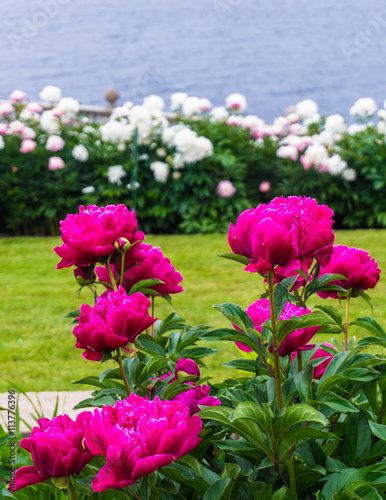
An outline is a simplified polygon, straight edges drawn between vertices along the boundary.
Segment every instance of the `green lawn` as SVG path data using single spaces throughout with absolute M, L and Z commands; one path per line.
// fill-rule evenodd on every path
M 0 315 L 1 327 L 0 344 L 0 359 L 3 377 L 27 391 L 62 390 L 80 389 L 80 386 L 70 386 L 70 382 L 90 374 L 97 374 L 102 370 L 98 363 L 84 360 L 80 349 L 75 349 L 72 328 L 64 315 L 79 308 L 82 301 L 92 303 L 91 294 L 84 289 L 80 301 L 75 297 L 76 285 L 71 268 L 57 271 L 55 267 L 59 259 L 52 249 L 61 242 L 58 238 L 11 238 L 0 240 L 0 264 L 2 271 L 0 295 L 1 302 Z M 169 257 L 177 270 L 183 273 L 185 292 L 174 296 L 173 306 L 181 317 L 186 318 L 191 325 L 206 324 L 219 326 L 227 324 L 220 314 L 211 305 L 228 301 L 237 303 L 245 308 L 259 297 L 263 290 L 262 280 L 259 276 L 244 272 L 239 264 L 217 257 L 217 255 L 229 251 L 226 235 L 190 235 L 186 236 L 148 236 L 145 241 L 162 248 L 164 255 Z M 336 231 L 336 242 L 365 249 L 373 256 L 382 269 L 386 269 L 386 230 L 381 230 Z M 220 366 L 222 362 L 242 356 L 231 343 L 221 343 L 221 353 L 207 359 L 209 373 L 217 379 L 232 372 Z M 386 326 L 386 310 L 384 306 L 386 295 L 384 275 L 372 295 L 374 306 L 373 317 Z M 363 315 L 371 315 L 371 310 L 360 298 L 352 301 L 352 318 Z M 174 310 L 162 301 L 156 308 L 156 315 L 160 318 Z M 6 391 L 11 385 L 4 380 L 0 380 L 0 392 Z M 317 340 L 330 340 L 321 336 Z

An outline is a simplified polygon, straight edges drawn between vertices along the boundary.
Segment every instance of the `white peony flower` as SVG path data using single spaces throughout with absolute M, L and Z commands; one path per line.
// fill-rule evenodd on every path
M 181 107 L 187 99 L 189 94 L 181 92 L 176 92 L 178 93 L 173 93 L 170 98 L 171 100 L 171 111 L 175 111 Z
M 233 112 L 239 113 L 243 113 L 247 107 L 247 103 L 246 99 L 244 95 L 237 93 L 233 93 L 235 94 L 231 94 L 225 99 L 226 104 L 226 108 L 230 109 Z
M 312 117 L 318 113 L 318 106 L 314 101 L 310 99 L 305 99 L 307 100 L 300 101 L 296 106 L 296 114 L 302 119 L 308 119 Z
M 110 116 L 110 120 L 117 120 L 121 118 L 128 118 L 129 114 L 129 112 L 132 108 L 133 107 L 133 103 L 129 101 L 118 107 L 114 108 Z
M 172 158 L 172 164 L 174 169 L 177 170 L 183 168 L 184 168 L 185 164 L 184 163 L 184 158 L 182 154 L 183 153 L 175 153 Z
M 323 145 L 319 144 L 313 144 L 307 148 L 304 154 L 305 157 L 308 163 L 312 165 L 318 166 L 325 162 L 328 158 L 327 150 L 326 149 Z
M 65 142 L 60 136 L 56 135 L 53 135 L 49 136 L 46 142 L 46 149 L 53 152 L 61 150 L 65 145 Z
M 157 148 L 155 152 L 158 157 L 163 158 L 167 156 L 167 153 L 165 149 L 163 148 Z
M 331 134 L 340 133 L 344 132 L 346 129 L 346 123 L 344 117 L 339 114 L 333 114 L 335 115 L 328 116 L 326 119 L 325 126 L 325 130 L 331 133 Z
M 149 109 L 156 109 L 161 110 L 163 109 L 165 105 L 164 100 L 160 97 L 156 95 L 151 95 L 147 97 L 146 97 L 143 102 L 143 106 L 144 106 Z
M 127 141 L 131 139 L 134 129 L 133 125 L 126 124 L 122 122 L 116 121 L 109 121 L 100 127 L 100 131 L 103 142 L 107 142 L 120 143 Z
M 386 121 L 386 110 L 384 109 L 378 111 L 378 115 L 381 120 Z
M 50 134 L 55 134 L 59 132 L 60 128 L 60 123 L 58 119 L 54 116 L 51 110 L 50 110 L 43 112 L 40 118 L 40 125 L 44 130 Z
M 328 172 L 332 175 L 337 175 L 341 173 L 345 170 L 347 166 L 347 162 L 342 160 L 340 156 L 336 154 L 326 160 L 325 161 L 325 165 Z
M 62 98 L 57 105 L 56 108 L 58 110 L 69 116 L 73 116 L 79 113 L 79 101 L 71 97 L 66 97 L 68 98 Z
M 49 86 L 45 86 L 39 94 L 40 99 L 45 102 L 49 102 L 51 103 L 59 101 L 61 99 L 62 95 L 61 89 L 57 87 L 52 85 L 47 85 Z
M 212 108 L 212 104 L 211 103 L 208 99 L 204 98 L 201 98 L 200 101 L 200 111 L 204 113 L 208 111 Z
M 25 124 L 17 120 L 13 121 L 9 124 L 9 133 L 12 134 L 17 134 L 22 133 L 25 127 Z
M 332 146 L 334 142 L 334 137 L 332 133 L 326 130 L 324 130 L 318 135 L 316 135 L 312 136 L 313 142 L 316 143 L 322 144 L 323 146 L 328 147 Z
M 163 162 L 157 161 L 150 164 L 150 168 L 153 172 L 154 177 L 158 182 L 165 183 L 168 177 L 169 173 L 169 169 L 167 164 Z
M 242 123 L 245 128 L 253 129 L 257 129 L 264 125 L 264 121 L 261 119 L 256 115 L 248 115 L 243 118 Z
M 353 116 L 366 117 L 373 116 L 377 110 L 377 106 L 373 98 L 359 98 L 350 109 L 350 115 Z
M 5 143 L 3 138 L 0 134 L 0 149 L 3 149 L 5 147 Z
M 107 175 L 109 182 L 115 184 L 120 185 L 122 184 L 121 179 L 123 177 L 127 174 L 121 165 L 114 165 L 116 166 L 111 166 L 108 168 Z
M 295 146 L 291 145 L 287 145 L 287 146 L 280 146 L 276 152 L 276 155 L 281 158 L 288 158 L 292 160 L 292 161 L 296 161 L 298 158 L 298 150 Z
M 94 192 L 95 192 L 95 187 L 93 186 L 88 186 L 82 189 L 82 191 L 83 194 L 90 194 Z
M 227 124 L 231 126 L 243 126 L 244 122 L 244 120 L 242 116 L 238 115 L 230 115 L 226 121 Z
M 210 115 L 210 117 L 211 121 L 215 122 L 224 121 L 228 118 L 229 114 L 228 110 L 223 106 L 219 106 L 221 107 L 215 107 L 211 110 Z
M 351 182 L 356 180 L 357 176 L 356 172 L 354 169 L 350 168 L 346 168 L 342 173 L 342 176 L 346 181 Z
M 185 101 L 182 106 L 182 112 L 184 115 L 189 117 L 201 113 L 201 99 L 197 97 L 188 97 Z
M 84 162 L 88 160 L 89 156 L 88 150 L 87 150 L 85 146 L 81 145 L 77 145 L 73 148 L 72 152 L 72 156 L 77 160 L 81 162 Z
M 377 123 L 377 128 L 380 133 L 385 134 L 386 134 L 386 122 L 384 120 L 380 120 L 378 124 Z

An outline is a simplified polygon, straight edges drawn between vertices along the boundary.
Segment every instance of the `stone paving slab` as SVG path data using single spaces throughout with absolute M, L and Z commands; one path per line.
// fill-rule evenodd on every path
M 38 410 L 41 412 L 38 400 L 41 404 L 43 416 L 48 418 L 52 418 L 55 407 L 57 397 L 59 394 L 59 401 L 57 415 L 67 414 L 74 419 L 78 413 L 88 409 L 73 410 L 73 407 L 81 401 L 91 396 L 91 392 L 79 391 L 56 392 L 49 392 L 42 392 L 36 393 L 28 392 L 26 393 Z M 18 399 L 18 406 L 20 417 L 33 427 L 36 425 L 36 421 L 33 417 L 36 413 L 31 403 L 25 395 L 21 394 L 15 394 Z M 15 401 L 9 393 L 0 393 L 0 408 L 12 408 L 11 403 Z M 0 411 L 0 426 L 7 428 L 8 416 L 5 410 Z M 28 426 L 24 423 L 20 421 L 20 431 L 23 433 L 29 432 Z M 8 405 L 8 398 L 10 395 L 10 405 Z

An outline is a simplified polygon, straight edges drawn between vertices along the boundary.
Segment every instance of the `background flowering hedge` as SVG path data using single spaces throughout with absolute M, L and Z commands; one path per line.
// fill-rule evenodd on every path
M 12 103 L 0 103 L 0 232 L 7 234 L 58 234 L 60 220 L 80 205 L 122 203 L 139 211 L 141 229 L 154 233 L 211 233 L 224 231 L 242 210 L 281 195 L 307 195 L 327 204 L 334 210 L 336 227 L 384 227 L 386 223 L 386 203 L 382 194 L 385 183 L 386 133 L 386 109 L 380 110 L 378 123 L 369 120 L 378 110 L 373 99 L 362 98 L 349 111 L 359 122 L 349 126 L 341 115 L 320 117 L 316 103 L 310 100 L 302 101 L 269 125 L 255 115 L 246 115 L 246 99 L 238 93 L 227 97 L 226 106 L 213 108 L 208 100 L 179 93 L 172 95 L 170 108 L 178 114 L 175 123 L 169 123 L 163 115 L 164 101 L 158 96 L 148 96 L 141 105 L 125 104 L 114 109 L 108 123 L 92 123 L 88 117 L 79 115 L 79 102 L 72 98 L 62 98 L 60 89 L 50 86 L 41 91 L 40 98 L 49 105 L 45 110 L 37 103 L 29 102 L 22 91 L 14 91 L 10 97 Z

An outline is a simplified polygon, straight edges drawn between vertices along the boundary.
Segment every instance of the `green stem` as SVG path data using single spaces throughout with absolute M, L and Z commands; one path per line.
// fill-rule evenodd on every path
M 78 498 L 76 494 L 75 490 L 70 478 L 69 479 L 69 486 L 68 491 L 69 489 L 70 496 L 72 500 L 78 500 Z
M 124 369 L 123 365 L 121 352 L 121 348 L 118 348 L 116 357 L 113 358 L 118 362 L 122 377 L 125 387 L 126 391 L 128 396 L 130 396 L 131 392 Z
M 116 291 L 118 290 L 117 284 L 112 272 L 112 270 L 110 264 L 110 260 L 112 256 L 112 253 L 107 259 L 106 263 L 106 267 L 110 278 L 113 290 Z
M 351 291 L 350 289 L 346 299 L 345 321 L 345 327 L 344 346 L 344 350 L 347 351 L 348 349 L 348 336 L 349 316 L 349 311 L 350 295 Z
M 151 301 L 152 303 L 152 316 L 154 319 L 155 307 L 155 298 L 153 294 Z M 154 322 L 152 325 L 152 335 L 153 339 L 155 337 L 154 330 Z
M 280 361 L 278 349 L 279 347 L 276 336 L 277 334 L 274 295 L 273 271 L 268 271 L 267 275 L 268 281 L 268 289 L 270 305 L 271 322 L 271 326 L 273 330 L 273 347 L 274 373 L 276 394 L 277 398 L 278 410 L 281 411 L 284 406 L 281 383 L 280 365 Z
M 120 284 L 122 287 L 123 282 L 124 268 L 124 264 L 126 251 L 121 254 L 121 269 Z
M 271 326 L 273 330 L 273 345 L 274 373 L 277 402 L 279 412 L 283 409 L 284 405 L 282 390 L 280 367 L 279 346 L 276 335 L 277 335 L 277 323 L 275 309 L 274 290 L 273 275 L 273 271 L 267 271 L 269 300 L 270 302 Z M 288 472 L 290 486 L 290 490 L 296 493 L 296 484 L 293 464 L 293 460 L 291 451 L 286 451 L 286 461 Z
M 130 487 L 127 487 L 130 492 L 136 499 L 141 500 L 141 496 L 140 498 Z

